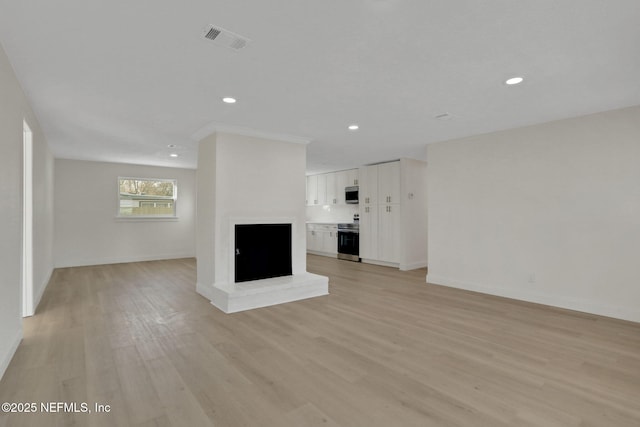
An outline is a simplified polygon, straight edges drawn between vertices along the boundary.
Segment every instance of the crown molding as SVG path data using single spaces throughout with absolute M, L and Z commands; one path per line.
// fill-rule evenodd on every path
M 285 134 L 263 131 L 245 127 L 228 125 L 220 123 L 213 122 L 204 126 L 195 132 L 191 137 L 196 141 L 200 141 L 206 137 L 215 133 L 226 133 L 239 135 L 288 142 L 300 144 L 309 144 L 312 140 L 308 138 Z

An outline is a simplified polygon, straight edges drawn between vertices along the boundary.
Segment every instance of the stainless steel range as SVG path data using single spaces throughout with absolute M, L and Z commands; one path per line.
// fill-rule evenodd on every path
M 340 259 L 358 262 L 360 261 L 359 252 L 359 223 L 356 217 L 354 223 L 338 223 L 338 258 Z

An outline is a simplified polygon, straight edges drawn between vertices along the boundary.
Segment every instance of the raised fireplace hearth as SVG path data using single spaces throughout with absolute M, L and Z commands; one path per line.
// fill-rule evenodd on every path
M 231 217 L 227 227 L 229 240 L 227 279 L 222 273 L 210 291 L 203 287 L 197 288 L 200 293 L 209 297 L 214 305 L 226 313 L 231 313 L 325 295 L 328 295 L 328 281 L 326 277 L 295 269 L 295 253 L 305 246 L 297 244 L 297 223 L 294 217 Z M 218 267 L 223 267 L 225 263 L 221 262 Z

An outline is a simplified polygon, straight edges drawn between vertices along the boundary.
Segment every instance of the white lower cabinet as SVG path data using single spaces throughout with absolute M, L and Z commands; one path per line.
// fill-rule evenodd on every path
M 322 251 L 333 255 L 337 255 L 337 241 L 338 243 L 337 234 L 337 226 L 335 230 L 322 231 Z
M 364 259 L 378 259 L 378 231 L 378 211 L 377 206 L 360 206 L 360 222 L 359 245 L 359 256 Z
M 321 237 L 317 231 L 313 229 L 307 229 L 307 251 L 311 251 L 315 252 L 320 250 L 322 246 L 322 242 Z
M 388 263 L 399 263 L 401 223 L 400 209 L 400 205 L 379 205 L 375 206 L 366 206 L 360 209 L 360 258 L 372 261 L 380 261 Z
M 333 224 L 307 224 L 307 251 L 316 254 L 335 257 L 337 254 L 337 225 Z

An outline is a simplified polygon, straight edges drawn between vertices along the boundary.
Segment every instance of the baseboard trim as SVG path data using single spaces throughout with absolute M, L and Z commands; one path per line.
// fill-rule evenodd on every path
M 196 286 L 196 292 L 205 298 L 206 298 L 210 301 L 213 300 L 213 296 L 214 290 L 212 285 L 205 285 L 197 281 Z
M 233 284 L 223 283 L 217 283 L 211 288 L 212 294 L 211 302 L 215 307 L 228 314 L 248 310 L 282 304 L 320 296 L 328 295 L 328 277 L 306 272 L 293 275 Z
M 427 262 L 425 261 L 420 261 L 422 262 L 418 262 L 403 264 L 401 262 L 399 269 L 402 271 L 407 271 L 416 269 L 425 268 L 427 267 Z
M 307 253 L 310 254 L 321 256 L 324 256 L 333 258 L 337 258 L 337 253 L 333 253 L 318 251 L 311 250 L 307 250 Z
M 12 345 L 8 348 L 8 352 L 2 357 L 0 367 L 0 380 L 1 380 L 18 348 L 19 345 L 23 337 L 23 332 L 21 328 L 17 332 L 14 339 L 11 344 Z
M 34 315 L 37 311 L 38 306 L 47 287 L 50 281 L 53 274 L 54 268 L 50 268 L 50 269 L 46 278 L 40 286 L 40 288 L 37 295 L 35 295 L 33 303 L 33 307 L 34 313 Z
M 362 258 L 361 261 L 364 263 L 372 264 L 377 265 L 395 268 L 399 268 L 399 264 L 391 262 L 375 260 Z
M 640 311 L 625 308 L 594 303 L 576 298 L 571 298 L 545 295 L 513 289 L 487 286 L 483 284 L 458 280 L 442 276 L 427 274 L 426 282 L 434 284 L 497 296 L 560 308 L 635 322 L 640 322 Z
M 190 258 L 195 258 L 195 253 L 178 253 L 176 254 L 148 255 L 146 256 L 118 257 L 88 259 L 78 260 L 70 262 L 57 263 L 55 267 L 60 268 L 77 267 L 99 265 L 127 263 L 164 260 Z

